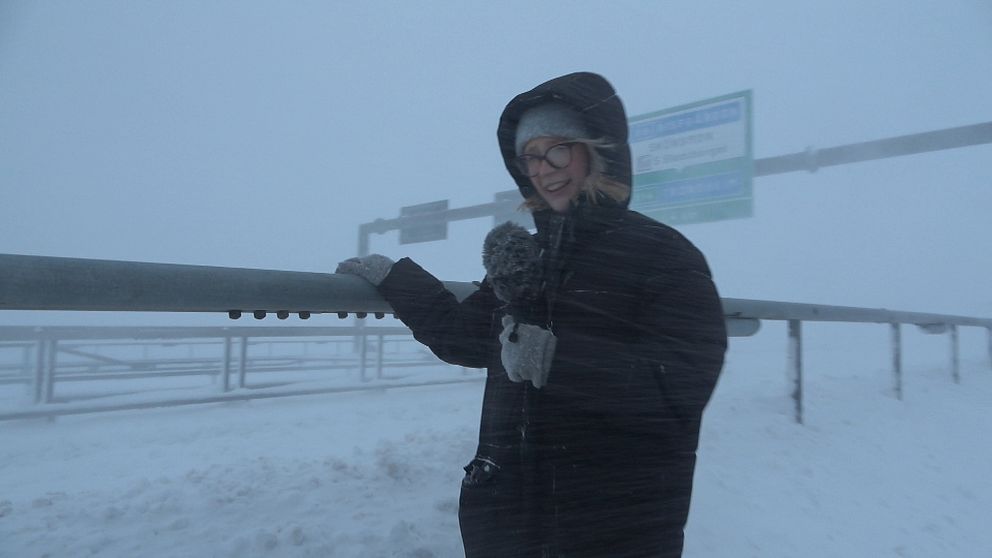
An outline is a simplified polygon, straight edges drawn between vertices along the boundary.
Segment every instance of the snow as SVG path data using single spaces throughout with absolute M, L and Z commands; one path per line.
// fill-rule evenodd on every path
M 462 467 L 473 455 L 483 383 L 471 381 L 461 384 L 329 394 L 0 423 L 0 557 L 136 556 L 151 557 L 226 556 L 461 557 L 456 502 Z M 992 450 L 984 441 L 992 410 L 992 374 L 986 354 L 968 354 L 963 343 L 961 384 L 953 383 L 941 339 L 906 340 L 904 401 L 894 398 L 884 342 L 842 347 L 815 343 L 816 328 L 804 328 L 805 425 L 794 423 L 785 374 L 784 331 L 772 331 L 776 344 L 736 339 L 704 424 L 685 557 L 973 557 L 990 555 L 992 535 L 986 524 L 992 504 Z M 464 371 L 454 368 L 435 372 L 462 379 Z

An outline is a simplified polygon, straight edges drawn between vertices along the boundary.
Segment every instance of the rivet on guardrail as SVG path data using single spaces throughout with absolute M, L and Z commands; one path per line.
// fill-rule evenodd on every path
M 300 319 L 306 320 L 310 318 L 312 314 L 308 311 L 300 311 L 298 315 Z
M 229 319 L 236 320 L 242 317 L 242 312 L 239 310 L 232 310 L 228 312 Z
M 381 312 L 375 312 L 374 315 L 376 319 L 383 319 L 385 315 L 385 313 Z
M 277 314 L 277 318 L 281 320 L 285 320 L 289 317 L 289 313 L 290 312 L 282 310 L 284 311 L 278 311 Z
M 260 320 L 265 318 L 267 314 L 267 312 L 263 310 L 257 310 L 253 312 L 253 315 L 256 319 Z
M 357 311 L 356 316 L 358 319 L 363 319 L 367 317 L 367 312 L 358 312 Z
M 337 315 L 339 319 L 346 319 L 348 316 L 348 312 L 337 312 Z

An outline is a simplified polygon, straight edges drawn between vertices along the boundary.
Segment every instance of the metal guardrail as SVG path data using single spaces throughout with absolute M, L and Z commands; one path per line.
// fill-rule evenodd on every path
M 348 275 L 103 260 L 0 254 L 0 310 L 140 311 L 187 312 L 224 312 L 236 318 L 248 313 L 260 319 L 272 314 L 284 320 L 294 313 L 304 320 L 316 313 L 334 313 L 344 317 L 350 312 L 364 318 L 368 313 L 380 316 L 392 312 L 392 308 L 367 281 Z M 758 322 L 745 318 L 730 317 L 727 325 L 732 335 L 745 336 L 757 332 Z M 477 285 L 467 282 L 445 282 L 445 287 L 462 300 L 474 291 Z
M 70 394 L 57 400 L 54 396 L 56 383 L 109 380 L 164 379 L 179 376 L 208 376 L 220 382 L 221 395 L 177 398 L 185 404 L 272 397 L 272 393 L 292 395 L 376 388 L 381 389 L 385 383 L 395 384 L 398 377 L 385 377 L 384 368 L 438 365 L 443 363 L 417 345 L 407 327 L 363 328 L 358 353 L 352 351 L 351 339 L 358 329 L 353 327 L 52 327 L 0 326 L 0 350 L 24 351 L 24 360 L 3 368 L 21 373 L 2 378 L 4 384 L 28 383 L 37 409 L 0 412 L 0 420 L 115 410 L 148 408 L 175 405 L 176 396 L 163 400 L 146 400 L 130 403 L 84 402 L 91 397 L 106 398 L 116 394 L 102 391 L 98 394 Z M 283 372 L 327 372 L 336 369 L 358 370 L 360 385 L 339 387 L 299 387 L 302 376 L 281 377 Z M 348 346 L 347 354 L 323 355 L 291 354 L 284 350 L 277 355 L 258 356 L 257 347 L 278 341 L 330 345 L 335 340 Z M 212 340 L 216 354 L 184 359 L 147 357 L 149 345 L 172 350 L 194 341 L 202 353 L 204 339 Z M 399 342 L 416 345 L 418 351 L 386 351 L 387 346 Z M 247 384 L 248 372 L 253 374 L 266 373 L 269 382 Z M 59 354 L 72 357 L 72 362 L 57 361 Z M 374 367 L 374 375 L 365 374 L 369 367 Z M 240 389 L 238 393 L 230 393 L 234 386 Z M 257 348 L 250 356 L 249 345 Z M 236 385 L 232 386 L 232 376 L 236 377 Z M 133 340 L 130 345 L 119 340 Z M 86 345 L 89 350 L 76 350 Z
M 343 275 L 164 264 L 12 255 L 0 255 L 0 309 L 207 312 L 225 312 L 233 317 L 249 311 L 258 319 L 272 313 L 283 319 L 294 313 L 305 319 L 312 313 L 336 313 L 343 317 L 350 313 L 391 313 L 392 309 L 373 287 L 360 278 Z M 789 322 L 788 370 L 793 379 L 797 421 L 802 423 L 802 373 L 801 322 L 818 321 L 890 324 L 892 331 L 893 368 L 896 379 L 895 393 L 901 398 L 901 324 L 914 324 L 927 333 L 950 333 L 951 345 L 951 373 L 954 380 L 960 382 L 957 327 L 964 325 L 988 329 L 990 360 L 992 356 L 992 319 L 974 317 L 837 306 L 729 298 L 721 299 L 731 336 L 750 336 L 758 330 L 761 320 L 779 320 Z M 318 336 L 321 328 L 279 327 L 267 333 L 272 336 L 302 335 L 304 329 Z M 477 287 L 472 283 L 446 282 L 445 286 L 462 299 Z M 150 328 L 145 334 L 163 337 L 182 335 L 181 328 Z M 90 335 L 135 335 L 115 328 L 96 328 Z M 227 328 L 216 328 L 213 333 L 228 340 L 227 352 L 234 334 Z M 9 329 L 0 328 L 0 339 L 17 340 L 17 336 Z M 49 357 L 53 349 L 39 349 L 39 364 Z M 353 331 L 365 339 L 362 327 Z
M 133 410 L 217 403 L 239 402 L 280 397 L 284 397 L 365 391 L 372 389 L 383 390 L 393 388 L 423 387 L 481 381 L 480 377 L 476 377 L 416 382 L 408 382 L 386 385 L 382 384 L 371 387 L 367 386 L 351 386 L 312 388 L 286 388 L 252 392 L 233 392 L 214 395 L 172 399 L 148 402 L 122 403 L 91 405 L 54 405 L 38 408 L 0 413 L 0 421 L 45 418 L 58 416 Z
M 0 326 L 0 341 L 32 341 L 53 339 L 78 341 L 85 340 L 159 340 L 203 338 L 226 338 L 233 337 L 274 338 L 339 337 L 354 335 L 356 331 L 354 327 L 314 327 L 310 326 L 292 327 L 202 327 L 175 326 L 157 327 L 101 326 L 46 326 L 42 327 L 20 326 Z M 372 330 L 375 335 L 392 336 L 410 335 L 409 329 L 402 327 L 377 327 Z
M 264 317 L 266 312 L 285 318 L 291 313 L 305 319 L 313 312 L 390 312 L 390 308 L 370 284 L 355 276 L 202 266 L 0 254 L 0 310 L 160 311 L 171 312 L 259 312 L 258 317 Z
M 0 347 L 20 348 L 25 351 L 25 359 L 16 368 L 24 371 L 29 350 L 37 354 L 32 360 L 35 403 L 50 403 L 57 372 L 84 371 L 72 377 L 60 376 L 59 381 L 117 377 L 161 377 L 167 375 L 216 375 L 221 378 L 223 392 L 231 389 L 230 379 L 237 363 L 237 388 L 246 388 L 246 373 L 254 370 L 275 371 L 304 370 L 308 360 L 321 361 L 320 369 L 348 368 L 357 369 L 363 382 L 370 365 L 375 367 L 375 378 L 382 378 L 384 368 L 397 363 L 386 363 L 385 346 L 397 338 L 413 342 L 410 330 L 402 327 L 363 328 L 361 341 L 357 353 L 349 351 L 347 367 L 328 362 L 329 358 L 309 358 L 304 355 L 248 355 L 249 344 L 271 344 L 272 339 L 288 339 L 299 341 L 334 339 L 347 344 L 360 331 L 356 327 L 88 327 L 62 326 L 46 327 L 0 326 Z M 71 342 L 89 341 L 133 340 L 146 350 L 151 342 L 178 341 L 188 342 L 205 339 L 223 350 L 215 355 L 182 358 L 154 359 L 144 357 L 112 358 L 94 351 L 80 351 Z M 75 363 L 56 362 L 57 354 L 68 354 L 78 357 Z M 433 360 L 418 363 L 422 365 L 442 362 Z M 94 347 L 110 347 L 114 345 L 103 344 Z M 239 349 L 239 355 L 234 355 L 234 348 Z
M 291 314 L 301 314 L 304 319 L 314 313 L 359 314 L 392 313 L 392 309 L 373 287 L 362 279 L 349 275 L 86 259 L 0 254 L 0 310 L 28 310 L 194 312 L 250 313 L 261 319 L 272 313 L 284 319 Z M 724 313 L 729 320 L 743 320 L 731 326 L 740 337 L 755 332 L 753 319 L 887 323 L 908 323 L 922 326 L 963 325 L 992 328 L 992 319 L 936 314 L 732 298 L 722 298 Z M 462 300 L 474 291 L 477 285 L 467 282 L 444 282 L 445 287 Z M 170 328 L 152 328 L 157 336 Z M 289 331 L 283 327 L 272 331 Z

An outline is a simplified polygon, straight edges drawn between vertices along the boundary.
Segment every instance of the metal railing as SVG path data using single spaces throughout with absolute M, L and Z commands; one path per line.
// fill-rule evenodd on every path
M 336 313 L 340 316 L 392 313 L 392 309 L 373 287 L 360 278 L 344 275 L 47 257 L 35 256 L 0 255 L 0 309 L 205 312 L 225 312 L 233 317 L 249 311 L 259 319 L 272 312 L 284 320 L 291 312 L 304 318 L 313 313 Z M 759 329 L 761 320 L 779 320 L 788 322 L 788 370 L 794 382 L 795 418 L 802 423 L 802 343 L 801 322 L 809 321 L 889 324 L 892 329 L 893 364 L 896 381 L 896 394 L 901 397 L 901 324 L 913 324 L 927 333 L 948 333 L 951 341 L 951 374 L 955 382 L 960 381 L 957 327 L 967 326 L 987 328 L 989 341 L 989 355 L 992 360 L 992 319 L 973 317 L 875 309 L 730 298 L 723 298 L 722 303 L 730 334 L 734 336 L 752 335 Z M 445 286 L 461 299 L 476 289 L 473 283 L 446 282 Z M 46 349 L 38 358 L 39 364 L 55 352 Z M 218 337 L 233 338 L 224 328 L 217 328 Z M 7 335 L 0 327 L 0 340 L 19 341 Z M 293 328 L 274 328 L 290 336 Z M 165 334 L 169 328 L 160 328 L 159 335 Z
M 354 353 L 351 339 L 357 331 L 355 327 L 34 327 L 0 326 L 0 355 L 21 353 L 24 357 L 0 362 L 0 385 L 30 387 L 30 397 L 40 408 L 0 413 L 0 420 L 15 418 L 142 408 L 265 397 L 331 392 L 353 389 L 380 388 L 402 378 L 383 374 L 387 368 L 433 367 L 444 364 L 413 339 L 409 330 L 402 327 L 363 328 L 359 351 Z M 220 386 L 220 395 L 171 398 L 124 403 L 89 402 L 93 399 L 105 400 L 121 394 L 126 380 L 147 380 L 138 384 L 142 393 L 153 391 L 147 379 L 170 380 L 181 378 L 206 377 Z M 358 381 L 348 381 L 346 386 L 314 387 L 314 378 L 325 383 L 334 371 L 358 372 Z M 55 397 L 56 384 L 92 382 L 102 386 L 79 393 Z M 268 378 L 268 382 L 248 381 L 249 375 Z M 278 346 L 290 343 L 297 345 L 295 352 Z M 184 349 L 189 353 L 177 358 L 176 348 Z M 107 388 L 109 379 L 116 388 Z M 318 372 L 303 377 L 302 372 Z

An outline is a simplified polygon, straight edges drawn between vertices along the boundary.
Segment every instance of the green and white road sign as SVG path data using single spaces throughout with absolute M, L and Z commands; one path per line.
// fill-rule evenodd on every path
M 751 91 L 744 91 L 630 118 L 630 143 L 634 176 L 631 208 L 668 224 L 682 224 L 750 217 L 753 211 L 752 184 L 753 161 L 751 121 Z

